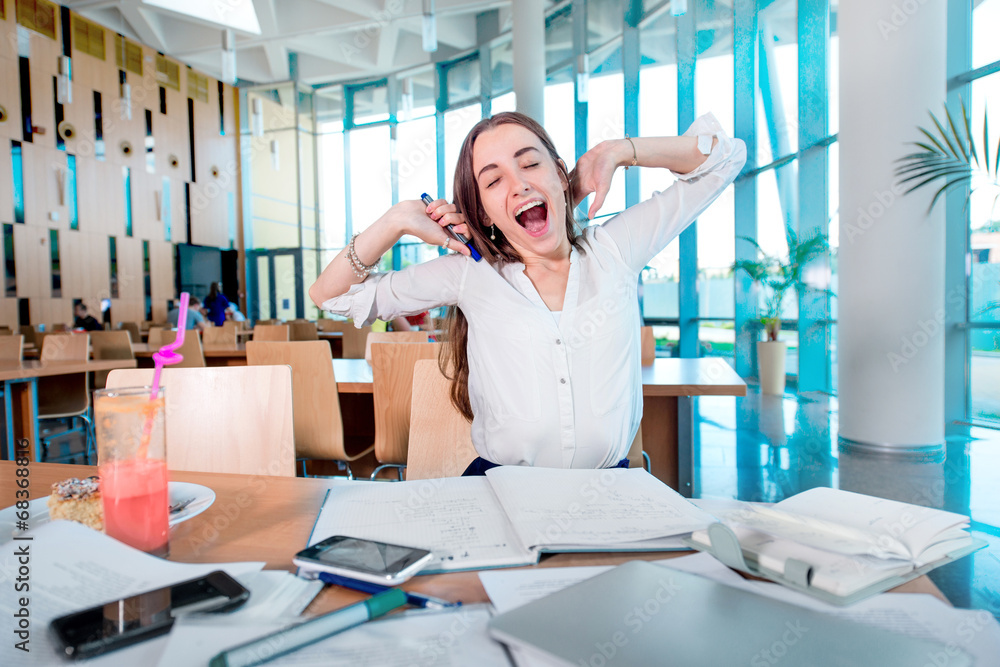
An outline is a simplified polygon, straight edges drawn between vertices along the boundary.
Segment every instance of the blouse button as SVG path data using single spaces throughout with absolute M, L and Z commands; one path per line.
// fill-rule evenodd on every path
M 561 384 L 566 384 L 566 380 L 565 378 L 561 378 L 560 381 Z
M 557 345 L 561 345 L 561 339 L 556 339 L 556 341 L 555 341 Z

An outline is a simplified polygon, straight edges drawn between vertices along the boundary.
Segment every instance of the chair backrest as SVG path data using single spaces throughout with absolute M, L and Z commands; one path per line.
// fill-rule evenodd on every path
M 226 331 L 231 331 L 235 335 L 236 332 L 243 330 L 245 322 L 239 322 L 231 320 L 226 320 L 223 324 L 221 328 Z
M 5 335 L 12 335 L 13 331 L 10 327 L 6 326 L 0 326 L 0 336 Z
M 137 343 L 141 343 L 141 333 L 139 324 L 136 322 L 120 322 L 120 329 L 127 331 L 129 333 L 131 342 Z
M 635 468 L 644 467 L 644 461 L 642 453 L 643 449 L 642 438 L 642 432 L 641 423 L 634 438 L 627 455 L 629 462 L 629 468 Z
M 656 356 L 655 347 L 655 339 L 652 326 L 641 326 L 641 365 L 646 366 L 653 365 Z
M 324 319 L 319 319 L 316 323 L 318 331 L 325 332 L 343 332 L 348 326 L 353 328 L 353 324 L 349 322 L 340 320 Z
M 348 449 L 345 444 L 343 423 L 330 346 L 324 341 L 304 341 L 288 342 L 266 341 L 249 341 L 246 346 L 248 365 L 289 365 L 292 370 L 294 405 L 296 457 L 302 458 L 345 461 L 354 460 L 371 449 L 371 441 L 367 442 L 367 447 Z
M 437 359 L 421 359 L 414 363 L 406 473 L 406 479 L 410 480 L 460 476 L 477 455 L 471 441 L 471 423 L 454 407 L 450 396 L 451 382 L 441 371 Z
M 163 335 L 166 330 L 164 327 L 155 326 L 151 326 L 148 330 L 147 342 L 150 348 L 157 348 L 162 347 L 165 343 L 163 339 Z
M 288 324 L 290 341 L 313 341 L 318 340 L 317 327 L 315 323 L 303 320 L 296 320 Z
M 223 347 L 229 349 L 237 349 L 237 342 L 236 329 L 231 327 L 220 327 L 212 326 L 202 331 L 203 346 Z
M 21 361 L 23 357 L 23 336 L 19 334 L 17 335 L 6 335 L 0 336 L 0 360 L 9 361 Z
M 263 325 L 259 324 L 254 327 L 253 331 L 252 340 L 261 341 L 278 341 L 287 342 L 290 340 L 289 333 L 289 325 L 282 324 L 268 325 Z
M 375 421 L 375 457 L 382 463 L 406 464 L 414 364 L 419 359 L 437 359 L 442 344 L 426 343 L 379 343 L 372 346 L 373 394 Z
M 134 359 L 134 354 L 131 345 L 130 333 L 126 330 L 116 331 L 97 331 L 89 333 L 93 359 Z M 108 371 L 96 371 L 94 375 L 94 389 L 105 388 Z
M 367 337 L 372 333 L 371 326 L 365 326 L 359 329 L 355 327 L 352 322 L 343 330 L 342 347 L 342 358 L 357 359 L 365 358 L 366 346 Z
M 43 418 L 52 418 L 83 414 L 89 409 L 90 394 L 88 372 L 39 377 L 36 382 L 38 407 L 38 417 Z M 40 356 L 42 361 L 78 361 L 85 362 L 89 360 L 89 334 L 49 334 L 44 337 Z
M 365 349 L 365 358 L 370 365 L 372 362 L 371 349 L 372 343 L 427 343 L 429 339 L 427 332 L 419 331 L 406 331 L 404 332 L 372 332 L 367 337 Z
M 64 323 L 55 323 L 48 328 L 49 331 L 54 332 L 65 332 L 71 329 Z
M 190 368 L 166 367 L 161 374 L 161 386 L 166 387 L 166 430 L 168 466 L 170 470 L 294 477 L 295 469 L 291 371 L 287 366 L 235 366 L 231 367 Z M 113 388 L 147 386 L 152 382 L 153 369 L 126 369 L 111 371 L 107 386 Z
M 31 343 L 37 346 L 39 345 L 38 341 L 36 337 L 38 333 L 32 325 L 20 325 L 19 330 L 20 334 L 23 336 L 25 344 Z
M 179 353 L 184 359 L 171 367 L 175 368 L 206 367 L 202 344 L 199 336 L 197 330 L 187 330 L 185 333 L 184 342 L 175 352 Z M 178 332 L 172 331 L 164 331 L 161 335 L 162 345 L 166 345 L 175 341 Z

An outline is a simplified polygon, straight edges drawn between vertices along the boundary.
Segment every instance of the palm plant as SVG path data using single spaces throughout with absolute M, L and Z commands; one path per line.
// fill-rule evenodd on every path
M 781 308 L 785 296 L 790 289 L 794 289 L 801 300 L 802 294 L 810 290 L 815 290 L 830 294 L 830 290 L 813 287 L 806 282 L 803 277 L 804 269 L 809 262 L 825 253 L 829 248 L 827 240 L 821 233 L 801 240 L 791 228 L 786 228 L 786 236 L 788 244 L 788 255 L 786 259 L 767 254 L 755 240 L 747 237 L 741 237 L 756 248 L 760 256 L 757 260 L 740 260 L 733 263 L 731 268 L 734 272 L 742 270 L 748 274 L 753 282 L 765 289 L 765 313 L 760 319 L 770 341 L 777 341 L 781 325 Z
M 929 211 L 943 194 L 951 190 L 965 186 L 969 187 L 968 199 L 973 191 L 984 184 L 998 190 L 998 195 L 994 199 L 994 207 L 1000 194 L 1000 141 L 997 145 L 991 158 L 988 124 L 988 118 L 984 112 L 982 149 L 978 149 L 973 138 L 971 122 L 963 100 L 961 106 L 961 118 L 958 123 L 949 109 L 945 108 L 945 123 L 941 122 L 933 113 L 929 113 L 934 125 L 932 131 L 918 126 L 919 131 L 928 140 L 913 142 L 920 150 L 898 159 L 901 164 L 896 170 L 900 185 L 910 184 L 906 194 L 943 180 L 935 193 L 930 205 Z M 982 178 L 981 182 L 974 181 L 974 177 Z

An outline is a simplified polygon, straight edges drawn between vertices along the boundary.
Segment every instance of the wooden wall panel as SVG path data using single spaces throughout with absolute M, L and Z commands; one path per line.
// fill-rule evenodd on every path
M 43 298 L 51 296 L 50 275 L 50 263 L 48 239 L 48 229 L 34 226 L 14 224 L 14 248 L 18 298 Z
M 124 301 L 141 302 L 143 298 L 144 277 L 142 269 L 142 239 L 123 237 L 119 237 L 117 243 L 119 299 Z
M 58 229 L 68 229 L 69 204 L 68 199 L 70 193 L 63 188 L 63 179 L 68 170 L 65 152 L 31 143 L 23 143 L 24 164 L 25 202 L 25 224 Z
M 56 135 L 54 87 L 53 78 L 58 73 L 58 58 L 61 53 L 61 46 L 59 42 L 34 32 L 30 32 L 29 76 L 31 88 L 31 104 L 32 124 L 38 129 L 33 136 L 32 143 L 44 147 L 54 148 Z M 59 19 L 57 14 L 57 25 Z
M 21 119 L 19 72 L 16 44 L 11 45 L 9 38 L 13 33 L 5 28 L 9 23 L 0 21 L 0 104 L 6 109 L 6 120 L 0 123 L 0 136 L 19 140 L 23 137 L 20 126 Z
M 88 235 L 75 231 L 60 232 L 60 258 L 62 278 L 62 290 L 65 298 L 82 298 L 87 295 L 88 264 L 92 259 L 89 254 Z
M 95 234 L 83 234 L 82 238 L 86 239 L 87 252 L 86 275 L 85 282 L 86 288 L 83 294 L 91 298 L 110 298 L 109 238 L 105 235 Z
M 153 312 L 153 321 L 162 322 L 166 320 L 167 311 L 166 307 L 167 301 L 176 298 L 173 264 L 174 260 L 174 248 L 173 244 L 161 241 L 150 241 L 150 258 L 151 288 Z
M 158 219 L 158 210 L 159 192 L 161 188 L 160 179 L 154 174 L 147 173 L 144 169 L 132 171 L 131 180 L 133 231 L 134 237 L 141 239 L 162 238 L 162 224 Z M 161 233 L 157 234 L 158 226 Z
M 11 298 L 0 298 L 0 325 L 9 327 L 16 332 L 17 328 L 20 324 L 18 318 L 18 303 L 17 299 Z
M 185 186 L 187 181 L 181 178 L 171 178 L 171 243 L 189 243 L 187 232 L 187 204 L 185 190 Z

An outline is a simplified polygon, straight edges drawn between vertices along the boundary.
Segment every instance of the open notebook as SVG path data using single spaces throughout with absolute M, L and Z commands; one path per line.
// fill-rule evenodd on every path
M 847 604 L 895 586 L 984 546 L 968 534 L 969 518 L 955 513 L 829 488 L 813 488 L 769 507 L 745 504 L 730 510 L 716 512 L 721 523 L 694 532 L 689 541 L 692 546 L 711 553 L 728 565 L 784 584 L 836 604 Z
M 351 482 L 330 488 L 313 529 L 310 545 L 337 534 L 430 549 L 435 559 L 422 573 L 525 565 L 537 562 L 541 551 L 652 551 L 688 549 L 680 539 L 712 522 L 714 518 L 641 469 L 570 470 L 503 466 L 488 471 L 486 477 L 462 477 L 390 483 Z

